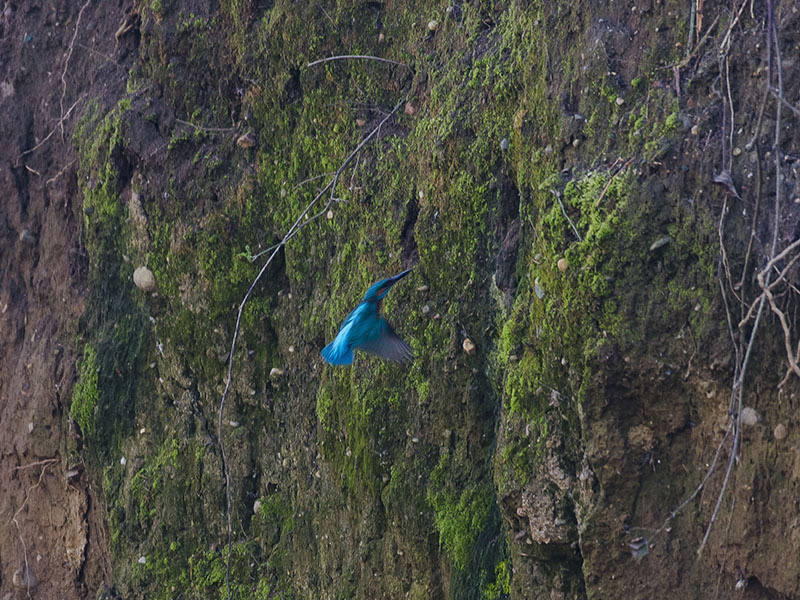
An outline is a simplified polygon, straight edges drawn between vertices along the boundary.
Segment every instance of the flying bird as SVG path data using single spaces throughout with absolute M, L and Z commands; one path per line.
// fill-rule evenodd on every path
M 379 280 L 370 287 L 359 304 L 344 320 L 334 340 L 320 352 L 327 362 L 334 365 L 349 365 L 354 361 L 353 350 L 357 349 L 371 353 L 388 360 L 403 362 L 413 359 L 413 352 L 409 345 L 397 335 L 386 319 L 380 315 L 382 301 L 394 284 L 409 273 L 410 269 L 392 277 Z

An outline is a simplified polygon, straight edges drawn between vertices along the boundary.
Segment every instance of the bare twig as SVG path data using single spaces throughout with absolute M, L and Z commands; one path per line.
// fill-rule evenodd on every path
M 770 88 L 769 92 L 773 95 L 785 106 L 794 112 L 798 116 L 800 116 L 800 110 L 787 101 L 785 99 L 781 93 L 780 95 L 776 89 Z
M 666 529 L 669 523 L 703 490 L 705 485 L 716 469 L 716 465 L 722 450 L 732 430 L 729 426 L 722 440 L 718 446 L 713 460 L 700 484 L 696 487 L 692 494 L 685 499 L 680 505 L 671 512 L 660 527 L 649 537 L 650 542 L 657 537 L 662 531 Z
M 619 173 L 625 169 L 630 166 L 635 159 L 635 157 L 631 157 L 616 171 L 612 175 L 609 180 L 604 187 L 600 195 L 594 204 L 594 208 L 598 208 L 600 204 L 607 192 L 610 186 L 614 179 Z
M 581 242 L 583 241 L 578 231 L 570 217 L 569 217 L 561 200 L 560 194 L 556 189 L 551 189 L 551 193 L 555 196 L 558 202 L 561 209 L 563 215 L 569 224 L 578 240 Z
M 44 465 L 48 465 L 58 461 L 59 459 L 55 457 L 51 458 L 45 459 L 37 461 L 23 465 L 20 465 L 14 468 L 15 471 L 19 470 L 23 470 L 37 466 Z
M 764 274 L 765 276 L 767 270 L 774 268 L 774 265 L 785 257 L 790 252 L 800 246 L 800 238 L 787 247 L 778 255 L 768 262 L 759 275 Z M 793 257 L 779 273 L 777 279 L 768 286 L 770 290 L 778 284 L 785 281 L 785 277 L 788 271 L 800 257 L 800 253 Z M 764 292 L 762 292 L 751 305 L 748 311 L 739 324 L 740 329 L 752 317 L 756 306 L 763 296 Z
M 39 142 L 31 148 L 23 152 L 16 158 L 15 162 L 18 166 L 18 162 L 22 157 L 35 151 L 43 145 L 55 132 L 60 126 L 63 133 L 63 124 L 77 104 L 78 104 L 83 97 L 82 94 L 69 108 L 66 113 L 61 113 L 64 115 L 59 120 L 54 128 Z
M 747 0 L 743 0 L 742 4 L 737 12 L 735 19 L 731 23 L 728 28 L 721 44 L 720 45 L 720 51 L 727 53 L 728 49 L 730 48 L 731 36 L 733 30 L 739 21 L 744 8 L 747 4 Z
M 337 60 L 354 59 L 374 60 L 405 67 L 411 70 L 411 67 L 407 64 L 380 57 L 365 55 L 340 55 L 325 58 L 314 61 L 307 64 L 307 67 L 311 67 L 323 63 Z
M 336 173 L 332 171 L 325 173 L 311 177 L 310 177 L 296 184 L 292 189 L 293 191 L 305 184 L 328 176 Z
M 733 466 L 736 462 L 741 434 L 741 415 L 744 379 L 763 311 L 767 294 L 765 293 L 761 298 L 738 376 L 734 382 L 733 388 L 735 399 L 735 413 L 736 417 L 733 447 L 729 458 L 725 477 L 713 512 L 702 541 L 697 551 L 697 557 L 701 555 L 717 517 L 730 477 Z M 770 247 L 770 262 L 775 258 L 781 210 L 781 180 L 780 159 L 781 111 L 782 105 L 779 101 L 776 108 L 776 118 L 774 148 L 776 173 L 775 180 L 775 201 L 772 240 Z M 775 55 L 779 94 L 783 97 L 782 61 L 774 18 L 772 0 L 768 0 L 768 23 L 767 32 L 770 49 L 775 43 Z M 759 283 L 763 288 L 769 288 L 772 271 L 770 268 Z
M 60 169 L 58 173 L 52 177 L 45 181 L 45 185 L 48 185 L 52 183 L 62 176 L 76 161 L 78 159 L 74 159 Z
M 15 469 L 24 469 L 41 464 L 43 467 L 39 475 L 37 483 L 26 489 L 23 502 L 14 514 L 11 521 L 14 523 L 23 551 L 24 568 L 23 579 L 27 587 L 27 594 L 29 598 L 31 597 L 29 583 L 29 576 L 30 570 L 26 546 L 17 517 L 25 508 L 29 501 L 31 492 L 40 486 L 49 466 L 59 460 L 57 458 L 52 458 L 25 465 L 20 466 Z
M 681 69 L 686 66 L 697 53 L 707 40 L 719 20 L 719 15 L 717 15 L 701 39 L 688 56 L 678 62 L 663 66 L 658 68 L 663 70 L 676 68 Z
M 236 127 L 220 128 L 200 126 L 190 122 L 180 119 L 175 118 L 175 121 L 182 124 L 195 128 L 197 130 L 209 133 L 224 133 L 228 132 L 235 131 Z
M 771 310 L 778 318 L 784 333 L 784 341 L 787 357 L 791 370 L 800 377 L 800 368 L 795 357 L 795 353 L 792 347 L 790 326 L 783 311 L 778 308 L 776 304 L 770 287 L 765 284 L 764 279 L 764 271 L 762 271 L 756 276 L 760 286 L 770 305 Z
M 62 85 L 62 92 L 59 104 L 61 115 L 64 115 L 64 101 L 67 89 L 66 76 L 70 60 L 73 53 L 75 42 L 79 29 L 81 19 L 84 12 L 91 0 L 87 0 L 80 9 L 77 18 L 72 38 L 69 45 L 61 77 Z M 62 140 L 64 136 L 64 130 L 63 125 L 64 117 L 62 117 L 59 122 L 61 130 Z
M 272 252 L 253 281 L 239 306 L 230 352 L 228 358 L 228 374 L 220 405 L 218 416 L 218 436 L 226 484 L 227 519 L 228 529 L 228 549 L 226 561 L 226 582 L 228 598 L 231 599 L 230 572 L 230 562 L 232 547 L 232 526 L 230 472 L 225 451 L 223 431 L 222 427 L 225 403 L 232 378 L 232 373 L 235 349 L 244 307 L 256 285 L 281 248 L 304 227 L 326 212 L 335 199 L 334 195 L 341 174 L 351 161 L 378 132 L 382 124 L 395 114 L 405 100 L 395 106 L 391 112 L 363 139 L 341 164 L 331 179 L 305 208 L 300 214 L 279 243 L 274 248 Z M 308 216 L 312 209 L 329 189 L 330 195 L 327 202 L 322 210 L 310 218 Z

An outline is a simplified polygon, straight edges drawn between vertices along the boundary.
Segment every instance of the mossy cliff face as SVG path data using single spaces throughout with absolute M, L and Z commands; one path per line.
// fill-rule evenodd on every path
M 767 456 L 790 472 L 794 461 L 764 432 L 743 449 L 730 528 L 718 523 L 709 551 L 695 564 L 694 553 L 717 496 L 704 494 L 681 515 L 640 565 L 631 561 L 628 543 L 638 528 L 656 528 L 702 478 L 719 440 L 732 368 L 724 311 L 718 297 L 718 219 L 726 190 L 710 185 L 720 147 L 721 102 L 715 70 L 694 65 L 691 77 L 663 68 L 684 58 L 690 15 L 682 2 L 602 8 L 592 3 L 383 4 L 138 1 L 138 62 L 128 75 L 128 91 L 108 114 L 88 107 L 76 129 L 93 309 L 81 321 L 84 346 L 72 408 L 106 499 L 115 588 L 124 598 L 225 597 L 226 490 L 216 425 L 238 304 L 261 268 L 247 259 L 277 242 L 355 146 L 398 102 L 401 107 L 342 174 L 329 212 L 297 233 L 266 270 L 244 309 L 223 428 L 231 477 L 233 544 L 230 582 L 235 598 L 649 598 L 678 593 L 707 598 L 717 578 L 728 591 L 741 572 L 780 594 L 799 595 L 798 583 L 751 548 L 752 520 L 770 552 L 781 552 L 777 523 L 764 523 L 746 511 L 767 511 L 771 497 L 751 490 L 761 485 L 788 495 L 798 482 L 786 473 L 777 481 L 764 465 Z M 412 274 L 391 290 L 383 309 L 417 356 L 404 367 L 360 355 L 352 368 L 331 368 L 318 353 L 372 281 L 412 266 Z M 739 32 L 736 136 L 752 136 L 761 88 L 747 88 L 760 59 L 743 54 L 756 41 Z M 777 420 L 790 418 L 771 403 L 780 372 L 759 371 L 761 413 Z M 737 214 L 732 220 L 731 264 L 741 271 L 751 217 Z M 140 264 L 153 270 L 159 291 L 148 295 L 132 286 L 131 273 Z M 344 54 L 383 56 L 403 65 L 354 58 L 307 67 L 315 59 Z M 720 14 L 719 44 L 731 15 L 716 5 L 706 7 L 706 18 Z M 766 366 L 782 349 L 765 343 L 755 354 Z M 764 14 L 746 18 L 749 33 L 763 26 Z

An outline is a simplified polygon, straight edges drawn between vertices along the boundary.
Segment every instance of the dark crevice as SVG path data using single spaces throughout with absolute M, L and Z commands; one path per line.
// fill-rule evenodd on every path
M 418 218 L 419 210 L 419 205 L 416 198 L 412 197 L 407 206 L 406 218 L 402 229 L 401 238 L 403 246 L 402 257 L 402 264 L 404 268 L 410 268 L 419 262 L 419 257 L 417 244 L 414 235 L 415 226 Z

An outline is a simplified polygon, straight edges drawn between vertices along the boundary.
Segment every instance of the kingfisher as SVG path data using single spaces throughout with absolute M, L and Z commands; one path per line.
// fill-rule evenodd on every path
M 353 350 L 357 349 L 371 353 L 385 359 L 400 362 L 405 362 L 413 358 L 413 352 L 409 345 L 397 335 L 386 319 L 380 315 L 382 301 L 394 284 L 408 274 L 411 268 L 392 277 L 379 280 L 370 287 L 359 304 L 344 320 L 334 340 L 320 352 L 327 362 L 334 365 L 349 365 L 354 361 Z

